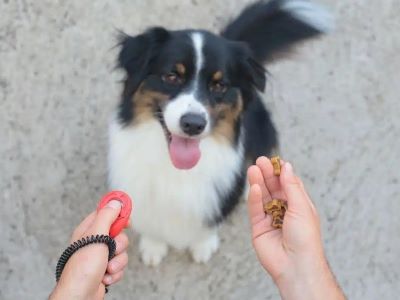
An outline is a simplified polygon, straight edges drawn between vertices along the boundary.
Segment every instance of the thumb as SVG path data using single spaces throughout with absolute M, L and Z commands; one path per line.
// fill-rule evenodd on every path
M 309 199 L 308 201 L 308 196 L 305 192 L 301 180 L 294 173 L 292 165 L 288 162 L 285 162 L 282 169 L 282 173 L 280 176 L 280 181 L 287 198 L 288 206 L 288 210 L 302 215 L 306 215 L 311 213 L 311 209 Z
M 117 218 L 121 210 L 121 202 L 116 200 L 111 200 L 107 205 L 98 212 L 92 226 L 91 231 L 95 234 L 109 234 L 110 228 L 111 226 Z

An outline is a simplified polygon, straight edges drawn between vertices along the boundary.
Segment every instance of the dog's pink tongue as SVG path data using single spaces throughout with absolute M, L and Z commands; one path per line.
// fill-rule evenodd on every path
M 201 153 L 199 146 L 199 140 L 185 138 L 174 135 L 172 135 L 171 140 L 169 147 L 169 151 L 171 159 L 175 167 L 179 169 L 191 169 L 196 165 L 200 158 Z

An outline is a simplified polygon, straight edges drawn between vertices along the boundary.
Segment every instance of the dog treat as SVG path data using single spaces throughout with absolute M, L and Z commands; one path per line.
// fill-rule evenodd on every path
M 274 156 L 276 157 L 272 157 L 271 160 L 272 166 L 273 164 L 274 175 L 279 176 L 281 171 L 280 158 L 279 156 Z
M 273 200 L 269 202 L 264 205 L 264 210 L 266 214 L 268 214 L 272 215 L 272 226 L 275 228 L 282 228 L 284 215 L 287 209 L 287 204 L 283 200 L 277 199 L 273 199 Z M 281 171 L 280 158 L 279 156 L 275 156 L 271 158 L 271 162 L 273 166 L 274 175 L 279 176 Z
M 285 201 L 278 199 L 273 199 L 264 205 L 264 210 L 266 214 L 268 214 L 272 215 L 273 220 L 272 221 L 272 226 L 275 228 L 282 228 L 284 215 L 287 209 L 287 205 Z

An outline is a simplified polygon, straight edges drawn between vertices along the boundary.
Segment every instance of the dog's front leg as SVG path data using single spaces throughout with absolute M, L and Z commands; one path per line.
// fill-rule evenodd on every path
M 141 254 L 142 260 L 146 265 L 151 266 L 155 266 L 159 265 L 163 258 L 167 255 L 168 249 L 168 245 L 165 243 L 147 236 L 142 235 L 140 239 L 139 247 Z
M 212 255 L 216 252 L 219 247 L 219 238 L 217 233 L 217 229 L 213 230 L 202 239 L 190 246 L 190 250 L 193 258 L 195 262 L 200 263 L 204 263 L 208 262 Z

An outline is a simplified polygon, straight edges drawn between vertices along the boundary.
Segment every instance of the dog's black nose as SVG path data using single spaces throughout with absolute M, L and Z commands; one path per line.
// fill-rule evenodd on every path
M 191 136 L 200 134 L 203 131 L 206 126 L 207 122 L 205 118 L 201 115 L 192 113 L 188 113 L 184 115 L 183 115 L 180 120 L 180 125 L 184 133 L 185 133 Z

